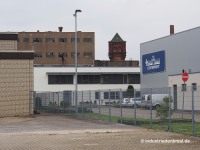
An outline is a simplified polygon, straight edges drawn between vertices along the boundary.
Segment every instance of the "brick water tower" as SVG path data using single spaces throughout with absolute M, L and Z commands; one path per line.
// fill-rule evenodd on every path
M 124 61 L 126 57 L 126 41 L 123 41 L 121 37 L 120 37 L 118 33 L 117 32 L 111 41 L 109 41 L 109 57 L 110 61 Z

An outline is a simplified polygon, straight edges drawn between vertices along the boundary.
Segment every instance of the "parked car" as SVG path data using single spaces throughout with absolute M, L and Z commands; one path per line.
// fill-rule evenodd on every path
M 122 106 L 125 107 L 134 107 L 134 98 L 123 98 L 122 102 Z M 140 104 L 142 99 L 140 98 L 135 98 L 136 102 L 136 106 L 137 108 L 139 106 L 139 102 Z
M 142 98 L 130 98 L 129 105 L 129 106 L 133 106 L 133 108 L 135 103 L 137 108 L 138 106 L 139 108 L 139 106 L 142 101 Z M 135 101 L 135 102 L 134 103 L 134 101 Z
M 121 105 L 122 103 L 122 107 L 128 107 L 129 106 L 128 103 L 130 102 L 130 98 L 123 98 L 122 101 Z

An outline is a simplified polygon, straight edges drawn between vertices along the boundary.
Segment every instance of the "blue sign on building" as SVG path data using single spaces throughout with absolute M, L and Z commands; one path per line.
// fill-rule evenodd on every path
M 160 51 L 152 53 L 146 54 L 142 56 L 142 70 L 143 74 L 154 73 L 158 72 L 162 72 L 165 71 L 165 51 L 163 50 L 164 51 Z

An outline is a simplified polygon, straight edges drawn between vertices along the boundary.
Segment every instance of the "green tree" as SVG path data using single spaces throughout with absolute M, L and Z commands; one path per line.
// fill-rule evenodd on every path
M 134 87 L 132 85 L 128 85 L 126 93 L 126 97 L 130 98 L 133 97 L 134 97 Z
M 163 98 L 163 102 L 160 107 L 156 109 L 156 117 L 160 117 L 162 119 L 169 117 L 169 108 L 169 104 L 173 102 L 173 101 L 172 97 L 167 97 L 167 96 Z M 173 111 L 171 107 L 170 110 L 171 114 L 170 115 L 172 115 Z

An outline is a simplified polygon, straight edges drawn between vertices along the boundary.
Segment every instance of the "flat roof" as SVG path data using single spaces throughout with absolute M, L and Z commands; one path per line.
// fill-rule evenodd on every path
M 180 34 L 185 33 L 183 32 L 187 32 L 193 30 L 200 29 L 200 26 L 198 27 L 186 30 L 179 32 L 169 35 L 162 37 L 152 40 L 145 42 L 141 43 L 140 45 L 144 44 L 158 40 L 165 38 L 166 38 Z

